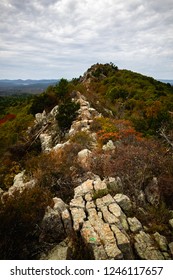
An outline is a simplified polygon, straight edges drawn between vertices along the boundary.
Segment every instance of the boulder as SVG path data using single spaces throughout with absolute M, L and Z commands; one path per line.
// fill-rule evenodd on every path
M 65 234 L 64 228 L 59 211 L 55 210 L 50 207 L 48 207 L 44 217 L 41 224 L 41 230 L 42 232 L 40 236 L 40 241 L 49 242 L 56 242 L 60 241 L 64 238 Z
M 56 144 L 53 148 L 53 150 L 57 151 L 63 149 L 68 145 L 70 144 L 70 141 L 65 141 L 67 142 L 61 143 Z
M 99 176 L 96 180 L 95 179 L 93 183 L 94 189 L 97 193 L 97 191 L 102 191 L 107 190 L 107 186 L 105 182 L 100 179 L 100 178 Z
M 164 252 L 164 251 L 166 252 L 168 248 L 168 244 L 167 240 L 165 236 L 161 235 L 157 232 L 154 234 L 153 233 L 154 238 L 156 241 L 160 249 L 160 250 Z
M 49 114 L 51 116 L 54 118 L 55 118 L 58 112 L 59 106 L 60 105 L 56 105 L 51 111 Z
M 74 198 L 80 196 L 84 196 L 89 193 L 92 193 L 93 191 L 93 180 L 87 179 L 89 180 L 87 180 L 80 185 L 74 189 Z
M 136 252 L 141 259 L 144 260 L 164 260 L 164 256 L 163 255 L 158 249 L 155 244 L 155 243 L 149 234 L 145 233 L 144 231 L 140 231 L 140 233 L 136 235 L 135 234 L 134 240 L 135 238 L 135 243 L 134 245 Z
M 66 232 L 67 236 L 71 236 L 73 231 L 72 220 L 71 215 L 68 209 L 65 209 L 61 214 L 61 216 L 65 232 Z
M 54 204 L 53 209 L 59 211 L 59 213 L 62 213 L 66 208 L 67 210 L 67 206 L 62 199 L 55 197 L 53 199 Z
M 37 113 L 35 116 L 35 123 L 38 124 L 45 125 L 47 122 L 47 116 L 45 111 L 44 109 L 43 113 Z
M 130 227 L 130 230 L 135 233 L 136 233 L 142 230 L 142 225 L 139 220 L 135 217 L 131 218 L 127 218 L 128 223 Z
M 62 221 L 61 213 L 66 209 L 66 206 L 64 202 L 59 198 L 54 198 L 54 204 L 53 208 L 49 206 L 47 208 L 41 224 L 41 230 L 40 241 L 47 242 L 57 242 L 63 240 L 66 235 L 65 228 L 64 230 L 64 225 Z
M 111 151 L 115 150 L 115 146 L 112 140 L 109 140 L 105 145 L 104 144 L 102 148 L 103 150 L 104 151 Z
M 78 153 L 77 160 L 80 165 L 82 168 L 87 170 L 88 169 L 90 165 L 89 161 L 92 153 L 91 152 L 90 150 L 86 149 L 83 150 Z
M 122 193 L 123 191 L 123 185 L 121 180 L 120 177 L 117 176 L 116 178 L 112 177 L 108 177 L 108 179 L 104 180 L 106 183 L 111 192 L 116 193 Z
M 128 196 L 125 195 L 121 193 L 117 194 L 114 196 L 115 201 L 119 204 L 119 205 L 125 213 L 127 213 L 131 211 L 132 209 L 132 205 L 131 201 Z

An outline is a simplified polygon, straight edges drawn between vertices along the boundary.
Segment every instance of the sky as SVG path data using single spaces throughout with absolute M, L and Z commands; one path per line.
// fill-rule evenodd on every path
M 67 79 L 76 78 L 83 74 L 90 66 L 96 63 L 107 63 L 112 62 L 120 69 L 126 69 L 159 79 L 173 79 L 173 0 L 57 0 L 0 0 L 0 79 L 49 79 L 53 78 L 58 79 L 63 77 Z

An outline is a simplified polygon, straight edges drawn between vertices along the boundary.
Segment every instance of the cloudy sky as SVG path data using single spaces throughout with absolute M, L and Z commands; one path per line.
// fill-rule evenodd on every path
M 34 79 L 47 78 L 71 78 L 78 77 L 84 73 L 91 65 L 98 62 L 103 63 L 112 62 L 121 69 L 127 69 L 157 78 L 168 79 L 173 79 L 173 0 L 57 0 L 0 0 L 0 79 L 8 78 L 11 79 L 21 78 L 25 79 L 29 78 Z

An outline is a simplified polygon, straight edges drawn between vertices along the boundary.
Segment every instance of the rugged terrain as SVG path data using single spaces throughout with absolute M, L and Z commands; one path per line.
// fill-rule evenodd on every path
M 145 119 L 143 108 L 146 97 L 140 98 L 141 103 L 136 105 L 134 96 L 130 98 L 130 94 L 134 95 L 134 89 L 127 90 L 123 84 L 123 90 L 115 84 L 114 89 L 107 89 L 108 100 L 104 99 L 104 86 L 109 83 L 105 79 L 110 79 L 107 68 L 115 73 L 119 70 L 113 65 L 96 65 L 92 67 L 81 77 L 70 85 L 70 100 L 61 101 L 50 109 L 35 114 L 34 121 L 26 133 L 29 144 L 23 144 L 10 150 L 14 157 L 16 148 L 18 156 L 22 146 L 30 152 L 32 146 L 39 142 L 41 151 L 38 155 L 29 155 L 23 151 L 22 156 L 18 160 L 23 168 L 14 178 L 12 186 L 1 189 L 1 221 L 15 209 L 16 215 L 12 219 L 8 218 L 13 233 L 17 229 L 13 219 L 20 219 L 24 225 L 23 231 L 25 231 L 25 222 L 33 220 L 32 226 L 24 237 L 20 232 L 21 228 L 17 225 L 19 240 L 15 237 L 21 251 L 3 254 L 3 250 L 9 250 L 5 242 L 1 247 L 1 258 L 19 258 L 54 259 L 93 259 L 97 260 L 122 259 L 155 259 L 166 260 L 173 259 L 173 224 L 172 155 L 171 120 L 165 113 L 163 127 L 159 121 L 158 112 L 163 113 L 163 109 L 155 96 L 146 109 L 146 119 L 145 127 L 141 125 L 142 119 Z M 75 113 L 67 110 L 65 115 L 66 106 L 63 112 L 60 116 L 60 107 L 68 104 L 75 109 Z M 156 94 L 158 96 L 165 87 L 159 83 L 160 88 Z M 163 93 L 163 101 L 166 102 L 164 96 L 167 94 L 170 84 Z M 73 115 L 71 122 L 67 122 L 69 115 Z M 169 134 L 165 127 L 166 121 L 169 127 Z M 153 134 L 153 130 L 157 130 L 157 139 Z M 26 208 L 26 218 L 21 214 Z M 38 204 L 37 210 L 33 207 L 33 203 Z M 6 227 L 10 225 L 6 223 L 3 229 L 5 234 Z M 132 119 L 129 119 L 129 110 L 131 110 Z M 32 213 L 28 212 L 27 207 L 32 209 Z M 153 120 L 150 130 L 149 121 Z M 10 249 L 15 251 L 15 245 Z M 7 234 L 8 242 L 11 237 Z M 28 246 L 29 241 L 33 247 Z M 13 207 L 17 202 L 17 208 Z M 105 80 L 105 85 L 101 82 Z

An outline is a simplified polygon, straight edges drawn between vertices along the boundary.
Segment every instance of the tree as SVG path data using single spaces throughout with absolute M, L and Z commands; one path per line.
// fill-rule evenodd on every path
M 62 78 L 59 82 L 60 83 L 56 86 L 55 91 L 57 95 L 60 99 L 63 99 L 67 96 L 68 92 L 68 81 L 66 79 Z
M 69 102 L 64 103 L 59 106 L 59 109 L 56 118 L 58 122 L 58 124 L 62 132 L 65 133 L 70 127 L 72 123 L 75 119 L 77 116 L 77 111 L 79 110 L 80 106 L 79 104 L 72 101 L 67 101 Z

